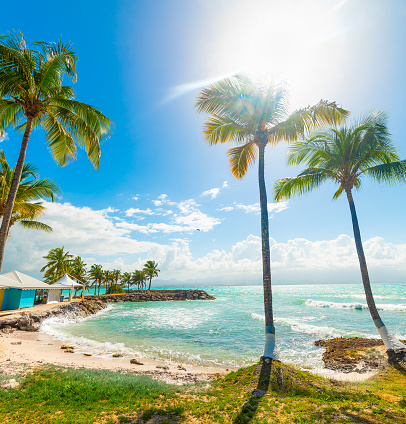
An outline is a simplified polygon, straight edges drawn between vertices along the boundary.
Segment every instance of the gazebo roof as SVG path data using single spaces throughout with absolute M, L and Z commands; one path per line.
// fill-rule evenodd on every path
M 83 285 L 81 284 L 79 284 L 72 280 L 68 275 L 69 274 L 65 274 L 60 280 L 52 285 L 53 287 L 58 288 L 66 288 L 71 287 L 69 288 L 79 287 L 83 287 Z

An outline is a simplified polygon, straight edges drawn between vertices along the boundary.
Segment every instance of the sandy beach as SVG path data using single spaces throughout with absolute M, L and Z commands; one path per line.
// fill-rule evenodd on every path
M 9 334 L 0 333 L 0 369 L 7 373 L 17 368 L 31 369 L 37 366 L 46 364 L 78 368 L 79 367 L 144 374 L 174 384 L 182 384 L 215 379 L 227 372 L 229 369 L 209 367 L 202 367 L 166 362 L 147 358 L 126 356 L 115 358 L 108 352 L 103 356 L 90 353 L 76 346 L 73 352 L 62 349 L 63 343 L 49 335 L 39 332 L 27 332 L 17 330 Z M 130 364 L 131 358 L 139 361 L 143 365 Z
M 74 346 L 73 351 L 61 349 L 64 343 L 47 334 L 40 332 L 29 332 L 17 330 L 9 334 L 0 332 L 0 369 L 7 374 L 12 374 L 16 372 L 27 372 L 31 369 L 41 365 L 52 365 L 77 368 L 81 367 L 93 369 L 101 369 L 148 375 L 154 378 L 173 384 L 183 384 L 201 381 L 207 381 L 217 378 L 234 369 L 229 368 L 194 366 L 187 364 L 170 363 L 149 358 L 124 356 L 115 358 L 112 353 L 107 352 L 103 355 L 92 354 L 79 346 Z M 326 378 L 344 381 L 364 381 L 372 376 L 377 372 L 356 373 L 358 372 L 344 373 L 325 369 L 313 372 Z M 143 365 L 139 365 L 130 363 L 130 359 L 135 359 Z

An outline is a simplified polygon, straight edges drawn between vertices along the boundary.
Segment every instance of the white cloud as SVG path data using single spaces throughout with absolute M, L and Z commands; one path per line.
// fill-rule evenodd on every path
M 162 195 L 158 196 L 158 199 L 152 201 L 156 207 L 160 206 L 164 204 L 172 205 L 176 205 L 176 203 L 169 200 L 167 195 L 165 194 L 161 194 Z
M 144 210 L 137 208 L 131 208 L 127 210 L 126 209 L 125 213 L 127 217 L 133 216 L 137 214 L 154 215 L 154 213 L 151 209 L 147 208 L 148 209 Z
M 220 192 L 220 188 L 215 188 L 207 190 L 202 193 L 202 196 L 211 196 L 212 199 L 216 198 Z
M 229 185 L 227 181 L 224 181 L 223 186 L 222 184 L 222 188 L 229 188 Z
M 139 196 L 133 196 L 132 199 L 136 201 L 139 199 Z
M 260 214 L 260 204 L 258 203 L 247 205 L 234 203 L 232 206 L 226 206 L 217 210 L 229 212 L 235 210 L 241 210 L 247 213 L 251 213 Z M 268 203 L 268 213 L 271 217 L 277 213 L 282 211 L 288 208 L 288 201 L 282 201 L 277 203 Z

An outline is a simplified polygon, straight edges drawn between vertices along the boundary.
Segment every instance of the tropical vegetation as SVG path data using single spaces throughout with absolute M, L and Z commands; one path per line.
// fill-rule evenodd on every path
M 291 146 L 288 152 L 288 164 L 293 165 L 302 165 L 306 167 L 297 177 L 280 179 L 275 184 L 275 200 L 288 199 L 296 195 L 301 195 L 317 189 L 324 182 L 330 181 L 339 186 L 332 197 L 337 200 L 344 192 L 347 198 L 350 210 L 357 253 L 368 307 L 374 323 L 377 328 L 388 351 L 398 349 L 406 349 L 405 345 L 397 340 L 388 330 L 382 320 L 375 303 L 370 283 L 369 275 L 353 196 L 353 190 L 361 188 L 362 178 L 369 178 L 379 183 L 385 183 L 392 184 L 406 181 L 406 161 L 401 161 L 388 131 L 386 114 L 382 112 L 371 112 L 352 124 L 317 132 L 309 136 L 306 140 L 297 142 Z
M 54 283 L 61 279 L 65 274 L 69 272 L 73 264 L 73 256 L 68 252 L 64 251 L 64 246 L 61 248 L 55 248 L 50 250 L 47 255 L 42 258 L 47 260 L 46 266 L 42 267 L 41 272 L 44 272 L 44 281 L 50 284 Z
M 365 382 L 337 382 L 273 361 L 271 369 L 263 369 L 257 364 L 229 373 L 210 383 L 190 384 L 183 386 L 168 384 L 145 375 L 125 372 L 79 368 L 38 367 L 24 377 L 15 376 L 22 386 L 9 390 L 0 389 L 0 415 L 5 423 L 49 424 L 138 423 L 214 423 L 259 424 L 278 423 L 282 424 L 345 423 L 395 424 L 406 423 L 406 374 L 402 369 L 388 368 Z M 266 396 L 260 397 L 255 395 L 255 389 L 264 391 Z M 0 380 L 4 378 L 0 372 Z
M 148 293 L 150 293 L 151 285 L 153 277 L 157 277 L 160 271 L 158 268 L 158 263 L 154 261 L 148 260 L 144 265 L 143 271 L 142 271 L 145 276 L 145 277 L 149 279 Z
M 25 228 L 51 232 L 52 228 L 48 225 L 37 220 L 45 211 L 45 207 L 42 203 L 43 200 L 54 201 L 60 193 L 60 190 L 56 183 L 49 179 L 40 179 L 37 167 L 31 163 L 27 163 L 23 166 L 20 183 L 18 187 L 8 230 L 7 235 L 14 224 L 17 224 Z M 2 219 L 4 215 L 7 201 L 11 186 L 15 170 L 11 168 L 6 159 L 4 151 L 0 151 L 0 218 Z
M 93 166 L 98 169 L 100 157 L 100 143 L 108 134 L 112 126 L 111 121 L 96 108 L 76 100 L 73 88 L 64 84 L 68 77 L 75 83 L 77 76 L 76 68 L 77 56 L 70 43 L 56 43 L 36 42 L 29 48 L 22 33 L 15 32 L 0 36 L 0 134 L 13 129 L 24 133 L 20 151 L 0 228 L 0 270 L 3 262 L 4 250 L 19 185 L 22 175 L 28 143 L 33 129 L 42 128 L 45 133 L 47 147 L 58 165 L 64 166 L 76 158 L 77 145 L 84 149 Z
M 258 158 L 258 171 L 261 217 L 262 256 L 265 321 L 265 346 L 263 358 L 275 358 L 275 331 L 273 315 L 269 237 L 268 206 L 264 170 L 264 158 L 266 146 L 276 144 L 282 141 L 293 142 L 303 137 L 306 131 L 328 124 L 342 123 L 349 112 L 337 106 L 335 102 L 321 100 L 318 104 L 288 113 L 288 90 L 282 85 L 269 85 L 253 81 L 246 76 L 238 75 L 215 83 L 202 90 L 196 100 L 196 106 L 198 113 L 204 113 L 209 115 L 203 126 L 203 134 L 205 141 L 212 145 L 220 143 L 233 143 L 237 146 L 228 150 L 229 161 L 232 174 L 238 179 L 243 178 L 249 167 Z
M 65 273 L 75 280 L 80 284 L 84 285 L 88 291 L 93 286 L 99 295 L 101 287 L 105 287 L 106 294 L 123 293 L 125 287 L 129 291 L 131 286 L 137 286 L 138 290 L 147 290 L 147 280 L 149 281 L 148 294 L 151 288 L 152 279 L 157 276 L 160 271 L 158 268 L 158 263 L 154 261 L 147 261 L 144 265 L 143 270 L 136 270 L 133 272 L 126 272 L 122 273 L 119 269 L 109 270 L 104 270 L 101 264 L 93 264 L 88 271 L 87 265 L 80 256 L 74 256 L 62 248 L 51 249 L 46 256 L 42 256 L 47 262 L 41 270 L 44 274 L 44 280 L 51 285 L 61 279 Z

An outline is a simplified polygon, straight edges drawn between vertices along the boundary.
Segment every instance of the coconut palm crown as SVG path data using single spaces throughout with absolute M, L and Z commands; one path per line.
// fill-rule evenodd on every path
M 401 161 L 398 155 L 397 150 L 390 138 L 386 123 L 387 118 L 384 112 L 371 112 L 352 124 L 315 133 L 306 140 L 298 142 L 292 145 L 288 153 L 288 164 L 293 165 L 305 165 L 306 169 L 296 177 L 277 180 L 274 188 L 276 201 L 304 194 L 318 188 L 323 182 L 330 181 L 338 185 L 332 199 L 337 199 L 342 193 L 346 194 L 350 209 L 353 227 L 355 243 L 360 264 L 361 274 L 369 310 L 376 326 L 388 351 L 405 348 L 405 346 L 391 335 L 384 324 L 377 310 L 371 289 L 368 271 L 354 202 L 352 194 L 353 189 L 359 189 L 363 178 L 368 177 L 380 183 L 397 183 L 406 181 L 406 161 Z
M 154 261 L 148 260 L 144 265 L 144 267 L 142 271 L 145 277 L 149 279 L 148 294 L 150 293 L 152 278 L 157 277 L 160 271 L 158 268 L 158 263 Z
M 25 158 L 28 143 L 32 129 L 40 128 L 44 129 L 47 147 L 57 163 L 63 167 L 77 157 L 77 145 L 85 150 L 93 166 L 98 169 L 100 156 L 100 143 L 107 136 L 112 124 L 110 120 L 94 107 L 75 100 L 75 94 L 71 87 L 63 84 L 66 76 L 75 82 L 77 77 L 76 68 L 77 57 L 70 43 L 57 43 L 35 42 L 30 49 L 21 33 L 9 33 L 0 37 L 0 135 L 6 131 L 14 129 L 24 133 L 12 184 L 0 230 L 0 270 L 3 262 L 5 242 Z
M 46 283 L 52 284 L 60 280 L 64 275 L 70 271 L 73 261 L 73 256 L 68 252 L 64 252 L 64 246 L 61 248 L 55 248 L 50 250 L 47 255 L 42 258 L 47 259 L 47 263 L 41 270 L 41 272 L 44 272 L 44 279 Z
M 25 228 L 40 230 L 51 232 L 51 227 L 37 220 L 45 211 L 45 206 L 42 205 L 42 200 L 47 200 L 54 201 L 60 192 L 59 188 L 54 182 L 49 179 L 39 179 L 38 168 L 31 163 L 27 163 L 23 166 L 20 184 L 19 184 L 9 226 L 9 230 L 15 223 Z M 13 178 L 14 171 L 9 165 L 6 159 L 4 152 L 0 150 L 0 218 L 3 217 L 9 193 Z
M 220 143 L 232 143 L 237 146 L 228 150 L 229 161 L 232 174 L 238 179 L 243 178 L 249 167 L 258 158 L 259 165 L 258 169 L 261 215 L 262 255 L 265 320 L 265 348 L 263 357 L 267 360 L 275 358 L 275 333 L 272 304 L 268 211 L 264 171 L 264 157 L 265 147 L 282 141 L 293 142 L 302 137 L 309 130 L 331 123 L 341 123 L 349 113 L 332 102 L 322 100 L 314 106 L 309 106 L 289 114 L 288 105 L 288 92 L 284 85 L 276 85 L 272 86 L 253 81 L 245 76 L 238 75 L 215 83 L 202 90 L 196 100 L 196 107 L 198 112 L 210 115 L 203 125 L 203 134 L 205 141 L 212 145 Z

